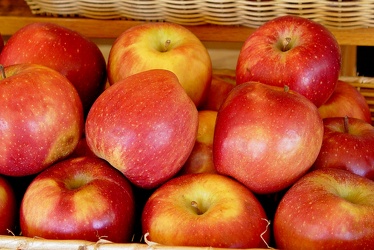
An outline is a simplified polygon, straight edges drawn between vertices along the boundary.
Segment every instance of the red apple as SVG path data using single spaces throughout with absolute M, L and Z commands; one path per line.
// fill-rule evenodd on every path
M 287 15 L 272 19 L 261 26 L 247 38 L 239 54 L 236 70 L 237 85 L 249 81 L 259 81 L 263 83 L 282 87 L 287 84 L 290 89 L 299 92 L 310 100 L 318 107 L 324 103 L 330 97 L 334 90 L 340 73 L 341 63 L 341 55 L 340 46 L 331 32 L 322 25 L 318 23 L 303 17 Z
M 274 235 L 276 243 L 276 247 L 280 249 L 371 249 L 374 244 L 374 182 L 366 178 L 356 175 L 345 170 L 329 168 L 330 169 L 323 169 L 313 171 L 306 175 L 290 188 L 282 199 L 277 209 L 274 220 Z
M 254 248 L 265 247 L 270 235 L 267 226 L 267 218 L 263 208 L 255 196 L 243 185 L 231 178 L 215 174 L 201 173 L 199 174 L 189 174 L 174 178 L 170 180 L 156 190 L 147 201 L 143 209 L 142 222 L 143 234 L 147 235 L 149 240 L 163 245 L 174 246 L 188 246 L 230 248 Z
M 138 73 L 128 77 L 105 90 L 94 103 L 87 117 L 86 124 L 86 138 L 88 146 L 97 156 L 106 160 L 113 166 L 118 169 L 136 186 L 148 189 L 155 188 L 172 177 L 182 168 L 193 148 L 196 139 L 198 126 L 198 112 L 194 104 L 180 84 L 176 75 L 169 70 L 156 69 Z
M 83 133 L 83 114 L 81 101 L 73 85 L 62 75 L 58 72 L 45 66 L 33 64 L 19 64 L 5 67 L 4 75 L 0 74 L 0 104 L 1 108 L 0 117 L 0 165 L 0 174 L 15 176 L 21 176 L 35 174 L 39 172 L 72 153 Z
M 161 22 L 155 22 L 135 26 L 123 32 L 116 40 L 113 44 L 109 55 L 107 68 L 108 74 L 108 79 L 111 85 L 133 74 L 152 69 L 162 69 L 169 70 L 176 74 L 181 84 L 196 106 L 200 106 L 204 101 L 211 82 L 212 70 L 212 65 L 210 56 L 207 50 L 200 40 L 190 31 L 182 26 L 177 24 Z
M 179 174 L 197 173 L 201 173 L 205 172 L 212 173 L 216 173 L 213 161 L 213 152 L 212 154 L 213 146 L 213 142 L 215 125 L 216 123 L 217 111 L 209 110 L 200 110 L 198 113 L 198 130 L 196 139 L 195 144 L 192 151 L 182 169 Z
M 74 31 L 56 24 L 40 22 L 27 25 L 21 28 L 11 36 L 0 55 L 0 63 L 5 66 L 22 63 L 32 63 L 44 65 L 56 70 L 68 78 L 76 88 L 82 101 L 83 107 L 86 114 L 93 102 L 102 91 L 106 82 L 106 64 L 104 56 L 96 44 L 87 38 Z
M 248 82 L 236 86 L 230 93 L 218 112 L 216 123 L 213 146 L 213 160 L 218 173 L 230 176 L 240 181 L 255 193 L 266 194 L 278 192 L 288 187 L 308 171 L 317 157 L 322 144 L 323 132 L 323 123 L 315 105 L 305 97 L 294 91 L 257 82 Z
M 14 231 L 16 224 L 16 213 L 17 209 L 16 200 L 15 194 L 13 188 L 5 177 L 1 176 L 0 177 L 0 235 L 8 235 L 12 233 L 14 233 Z
M 344 117 L 346 116 L 361 119 L 371 124 L 371 112 L 368 104 L 365 98 L 355 87 L 348 83 L 340 80 L 337 83 L 336 89 L 327 101 L 318 108 L 322 118 L 333 117 Z
M 134 219 L 134 199 L 131 185 L 123 175 L 103 160 L 96 157 L 80 157 L 64 160 L 54 165 L 41 173 L 31 182 L 24 195 L 20 210 L 20 223 L 22 234 L 27 237 L 39 237 L 47 239 L 60 239 L 97 241 L 101 238 L 114 242 L 129 242 L 132 236 Z
M 368 178 L 374 181 L 374 127 L 369 123 L 357 118 L 342 117 L 323 118 L 324 128 L 324 135 L 321 150 L 313 166 L 314 169 L 325 168 L 340 168 Z
M 221 72 L 213 71 L 213 74 L 211 84 L 206 99 L 204 103 L 200 109 L 203 110 L 211 110 L 218 111 L 222 103 L 223 103 L 227 96 L 230 91 L 234 88 L 236 84 L 235 79 L 235 72 L 228 71 L 224 70 L 226 71 L 219 71 Z

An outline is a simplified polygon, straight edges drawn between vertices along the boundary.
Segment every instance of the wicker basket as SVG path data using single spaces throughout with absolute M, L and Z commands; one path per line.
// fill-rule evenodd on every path
M 78 16 L 99 19 L 118 19 L 148 21 L 167 21 L 187 25 L 215 24 L 220 25 L 241 25 L 255 28 L 261 25 L 265 22 L 275 17 L 287 14 L 301 15 L 321 23 L 327 27 L 338 28 L 353 28 L 374 27 L 374 0 L 323 0 L 319 1 L 301 0 L 235 0 L 116 0 L 25 0 L 34 14 L 42 15 L 61 16 Z

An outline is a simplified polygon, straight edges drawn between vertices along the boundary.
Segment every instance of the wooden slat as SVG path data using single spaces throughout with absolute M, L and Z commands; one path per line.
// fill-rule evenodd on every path
M 19 29 L 27 24 L 35 22 L 50 22 L 62 25 L 77 31 L 88 37 L 95 38 L 115 38 L 125 30 L 133 26 L 144 23 L 140 21 L 114 20 L 101 20 L 81 18 L 72 18 L 28 16 L 0 16 L 0 33 L 6 36 L 11 35 Z M 246 39 L 255 29 L 253 28 L 238 26 L 208 25 L 200 25 L 198 26 L 185 26 L 198 36 L 203 41 L 237 42 L 244 42 Z M 351 30 L 343 29 L 330 29 L 341 45 L 374 46 L 374 28 L 364 28 Z

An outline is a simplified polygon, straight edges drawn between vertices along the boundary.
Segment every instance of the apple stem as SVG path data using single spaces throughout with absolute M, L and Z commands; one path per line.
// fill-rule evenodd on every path
M 171 41 L 172 40 L 168 39 L 165 41 L 164 48 L 163 52 L 169 51 L 168 50 L 171 43 Z
M 3 65 L 0 64 L 0 68 L 1 78 L 4 79 L 6 78 L 5 70 Z
M 349 121 L 348 116 L 345 116 L 344 119 L 344 131 L 345 133 L 349 133 Z
M 286 37 L 283 41 L 282 45 L 283 45 L 282 51 L 284 52 L 288 50 L 289 50 L 289 46 L 291 41 L 291 38 L 290 37 Z
M 288 85 L 284 85 L 284 92 L 287 92 L 285 93 L 289 92 L 289 86 Z
M 191 201 L 191 206 L 195 208 L 198 215 L 199 215 L 203 214 L 201 210 L 200 210 L 196 201 Z

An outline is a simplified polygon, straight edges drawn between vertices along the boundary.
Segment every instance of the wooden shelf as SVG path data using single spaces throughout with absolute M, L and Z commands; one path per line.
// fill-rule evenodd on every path
M 37 22 L 50 22 L 62 25 L 77 31 L 88 37 L 95 38 L 115 38 L 125 30 L 131 27 L 144 22 L 138 21 L 116 20 L 100 20 L 81 18 L 46 17 L 36 16 L 0 16 L 0 33 L 4 35 L 11 35 L 22 27 L 30 23 Z M 245 40 L 255 29 L 246 27 L 238 26 L 198 25 L 200 26 L 185 26 L 198 36 L 203 41 L 237 42 L 244 42 Z M 374 28 L 362 28 L 353 30 L 343 29 L 330 29 L 338 41 L 342 45 L 369 46 L 374 46 Z

